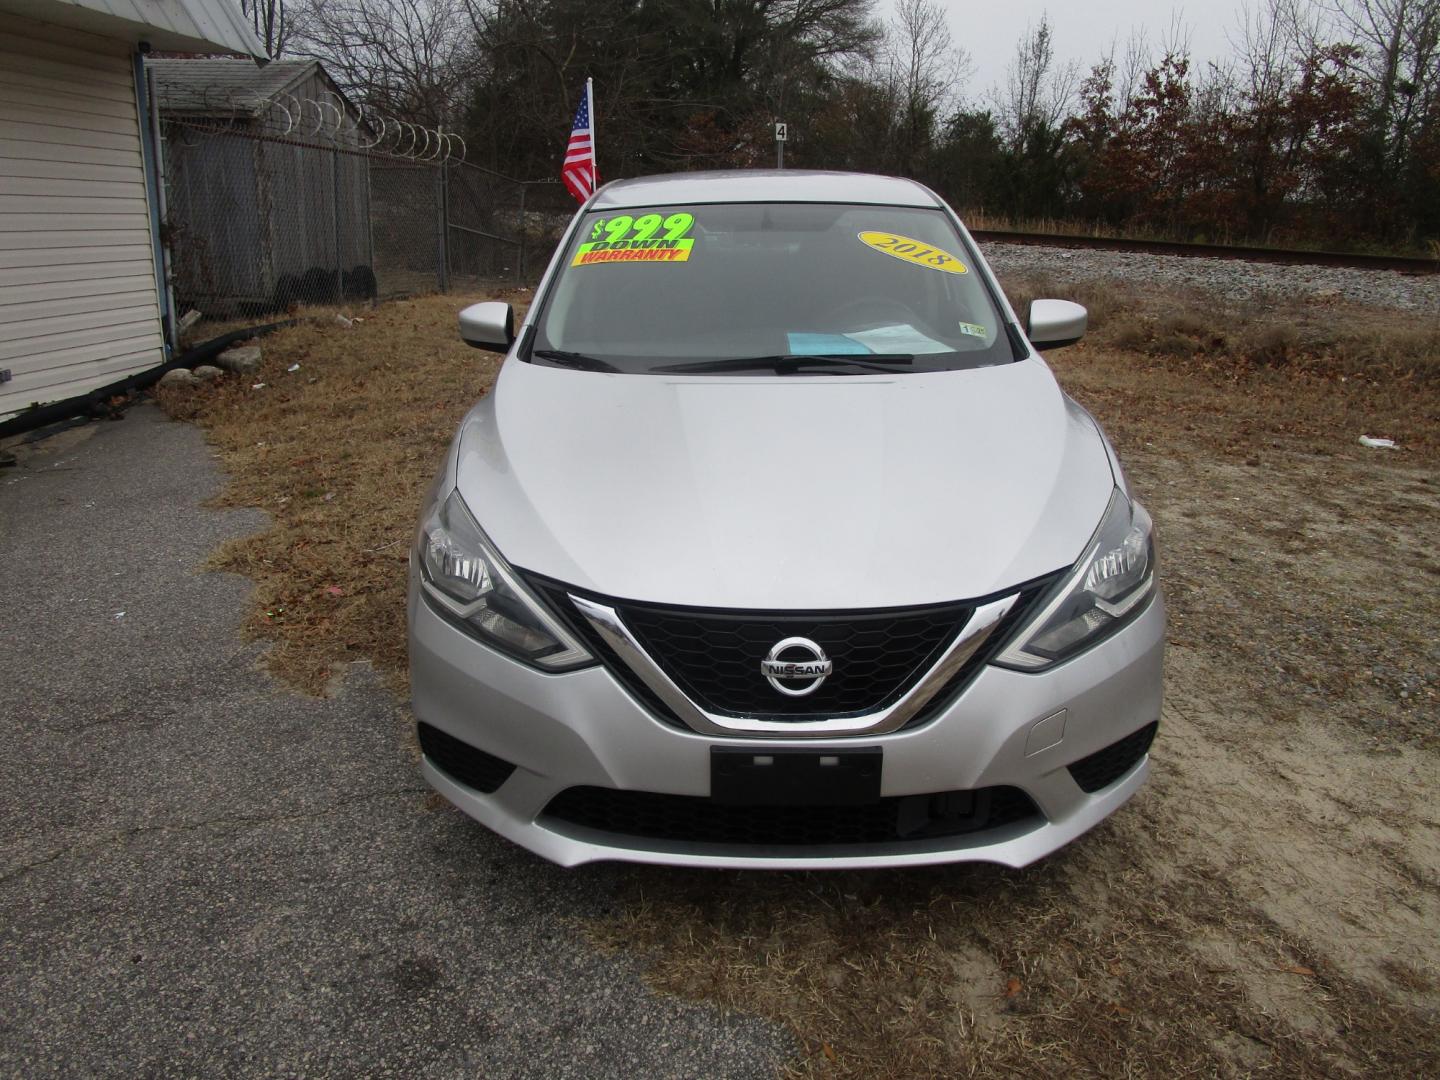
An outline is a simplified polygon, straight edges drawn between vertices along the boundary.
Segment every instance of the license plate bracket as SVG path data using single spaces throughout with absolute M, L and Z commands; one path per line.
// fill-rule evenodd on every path
M 835 806 L 872 804 L 880 799 L 883 750 L 879 747 L 852 747 L 818 750 L 795 747 L 711 747 L 711 797 L 715 802 L 734 806 Z

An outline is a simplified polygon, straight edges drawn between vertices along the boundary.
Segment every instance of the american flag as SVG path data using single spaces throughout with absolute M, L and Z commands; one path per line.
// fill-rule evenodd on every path
M 595 145 L 592 124 L 592 82 L 587 79 L 585 92 L 577 110 L 561 170 L 563 182 L 574 197 L 583 204 L 593 193 L 599 181 L 595 157 Z

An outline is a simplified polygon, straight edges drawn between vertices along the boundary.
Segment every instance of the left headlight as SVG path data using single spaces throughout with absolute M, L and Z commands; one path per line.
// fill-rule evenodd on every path
M 1153 591 L 1155 585 L 1152 522 L 1147 512 L 1116 488 L 1099 528 L 1079 561 L 1045 606 L 1021 628 L 1007 647 L 992 662 L 1030 672 L 1065 661 L 1117 629 L 1140 611 L 1142 603 Z
M 424 592 L 453 622 L 486 643 L 521 660 L 554 672 L 594 663 L 593 658 L 528 591 L 481 530 L 456 489 L 441 502 L 437 502 L 421 522 L 416 551 Z

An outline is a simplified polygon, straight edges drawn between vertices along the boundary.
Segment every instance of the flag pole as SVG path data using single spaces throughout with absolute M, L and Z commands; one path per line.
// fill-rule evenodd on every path
M 593 100 L 593 78 L 587 77 L 586 86 L 587 109 L 589 114 L 592 176 L 592 191 L 599 187 L 597 126 Z

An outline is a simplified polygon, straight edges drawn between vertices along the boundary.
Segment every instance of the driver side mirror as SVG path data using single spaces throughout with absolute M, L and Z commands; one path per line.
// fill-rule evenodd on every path
M 1082 338 L 1087 329 L 1088 313 L 1084 306 L 1069 301 L 1054 299 L 1039 299 L 1031 303 L 1027 323 L 1027 336 L 1036 349 L 1054 349 L 1073 344 Z
M 461 310 L 458 317 L 460 337 L 470 346 L 502 354 L 508 352 L 515 339 L 514 328 L 514 311 L 510 304 L 496 301 L 473 304 Z

